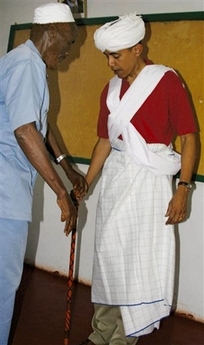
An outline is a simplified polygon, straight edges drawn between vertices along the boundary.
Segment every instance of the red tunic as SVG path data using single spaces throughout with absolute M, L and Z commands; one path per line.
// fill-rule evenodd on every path
M 131 120 L 131 122 L 143 137 L 147 143 L 162 143 L 169 145 L 177 134 L 179 136 L 191 133 L 196 132 L 196 126 L 193 113 L 186 90 L 178 77 L 174 72 L 168 71 L 160 81 L 156 87 L 143 104 Z M 110 112 L 106 105 L 106 101 L 109 83 L 108 83 L 102 92 L 100 102 L 100 110 L 98 124 L 98 136 L 102 138 L 108 138 L 107 120 Z M 120 96 L 122 99 L 122 97 L 129 87 L 129 83 L 123 79 Z

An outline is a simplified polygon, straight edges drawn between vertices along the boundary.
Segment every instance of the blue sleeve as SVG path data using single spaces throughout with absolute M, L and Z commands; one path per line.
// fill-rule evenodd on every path
M 36 79 L 35 70 L 31 60 L 27 59 L 26 61 L 21 60 L 21 61 L 14 65 L 7 76 L 6 90 L 5 95 L 5 103 L 11 126 L 13 131 L 17 128 L 27 123 L 35 122 L 38 120 L 42 104 L 42 98 L 40 95 L 38 88 L 38 83 Z

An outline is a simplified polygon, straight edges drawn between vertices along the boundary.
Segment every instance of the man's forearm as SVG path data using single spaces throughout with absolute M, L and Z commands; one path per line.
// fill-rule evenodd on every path
M 66 189 L 62 181 L 55 170 L 49 158 L 49 156 L 44 144 L 43 140 L 40 134 L 36 129 L 34 123 L 30 123 L 19 128 L 15 130 L 15 135 L 19 145 L 30 162 L 56 194 L 58 196 L 66 194 Z
M 188 182 L 192 179 L 192 175 L 194 171 L 197 153 L 196 144 L 196 133 L 192 133 L 181 137 L 181 165 L 180 180 Z
M 89 186 L 91 185 L 95 178 L 103 167 L 104 163 L 110 152 L 111 148 L 110 143 L 108 139 L 105 139 L 99 138 L 98 141 L 95 146 L 92 154 L 91 163 L 86 176 L 86 180 Z

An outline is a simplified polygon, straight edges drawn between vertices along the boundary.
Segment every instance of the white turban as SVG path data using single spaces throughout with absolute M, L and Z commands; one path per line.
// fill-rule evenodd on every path
M 42 5 L 34 10 L 34 13 L 33 24 L 39 24 L 58 23 L 62 22 L 64 23 L 75 22 L 71 11 L 68 5 L 61 3 L 48 3 L 43 5 Z
M 106 50 L 113 52 L 132 47 L 143 39 L 145 35 L 145 26 L 144 22 L 140 16 L 137 16 L 136 13 L 128 15 L 121 16 L 116 20 L 105 24 L 94 32 L 94 39 L 96 48 L 97 48 L 103 52 Z

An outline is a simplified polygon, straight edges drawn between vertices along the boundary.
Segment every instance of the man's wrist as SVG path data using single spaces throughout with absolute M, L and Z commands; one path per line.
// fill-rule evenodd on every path
M 179 181 L 178 184 L 178 186 L 182 186 L 189 190 L 189 192 L 192 188 L 192 184 L 189 182 L 183 181 Z

